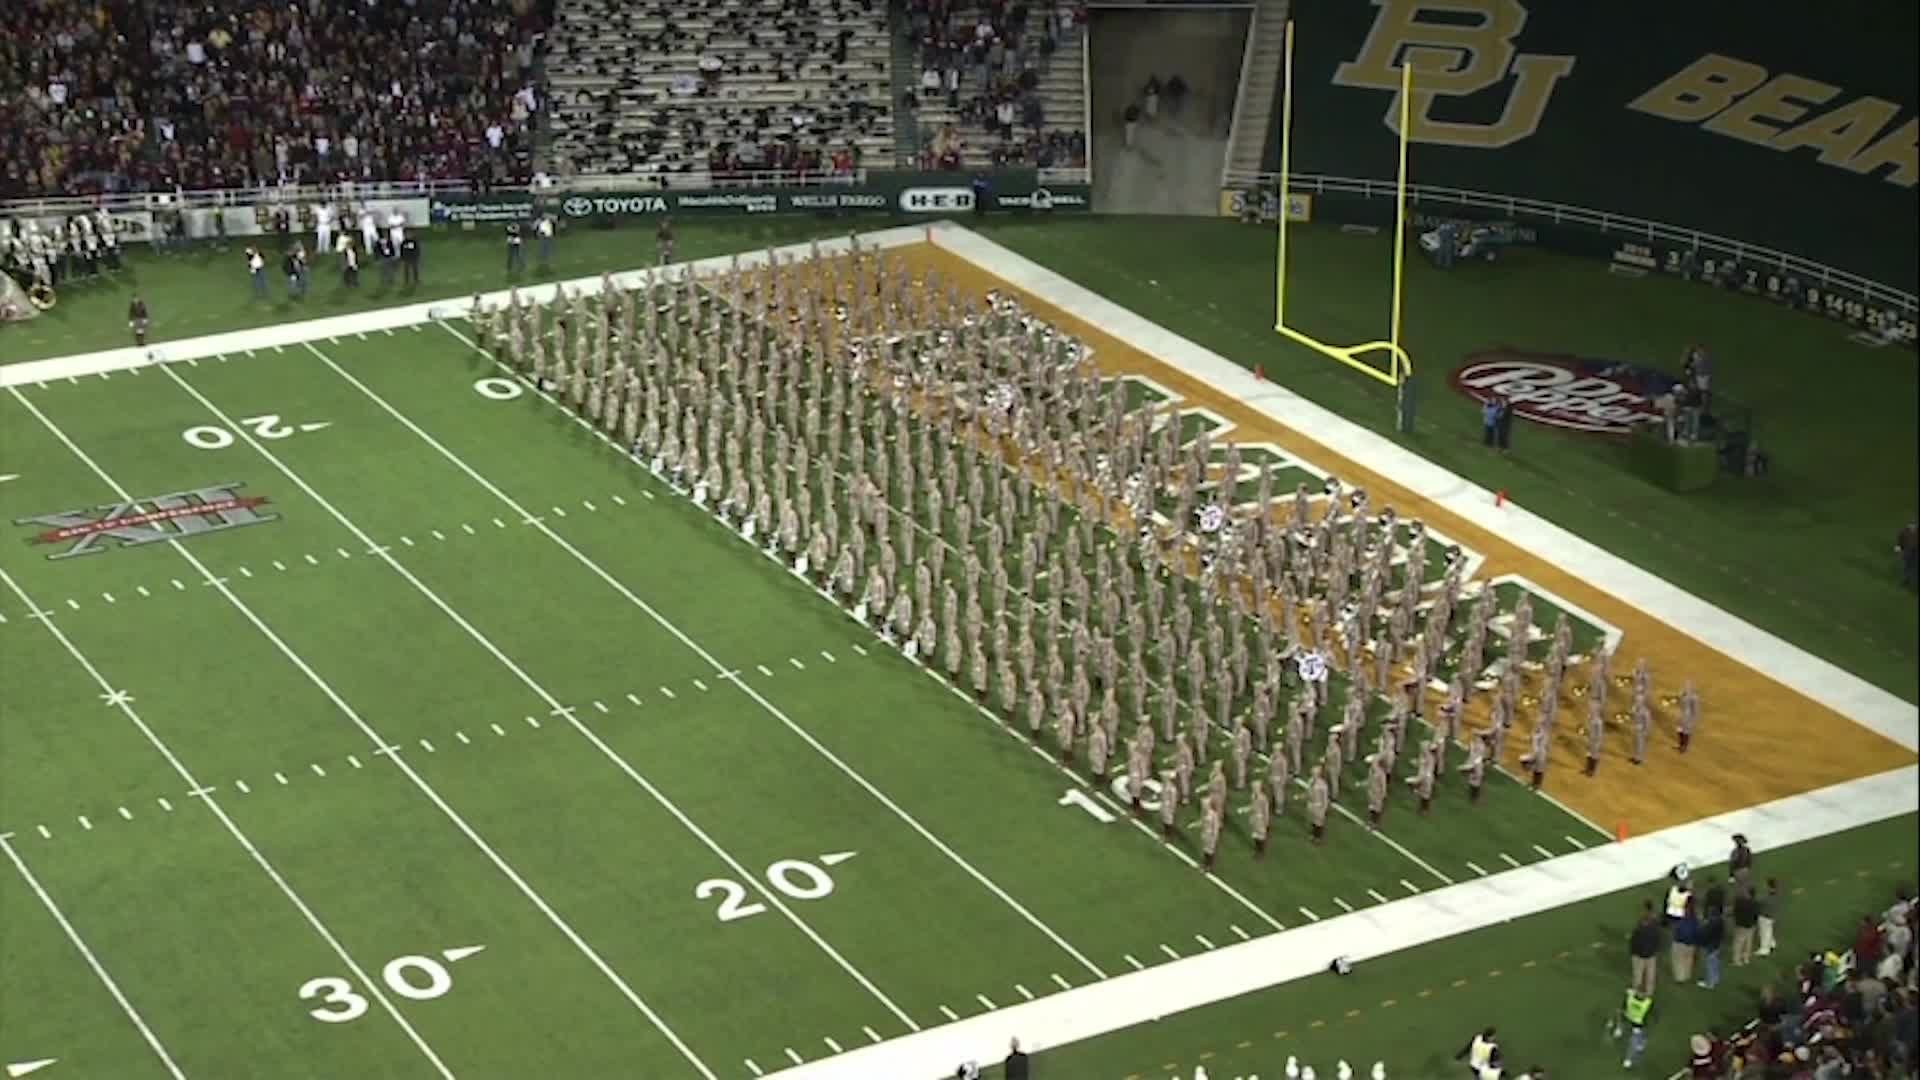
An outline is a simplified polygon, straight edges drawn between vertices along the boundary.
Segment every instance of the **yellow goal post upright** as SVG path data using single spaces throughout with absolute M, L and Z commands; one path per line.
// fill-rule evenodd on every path
M 1410 129 L 1412 64 L 1403 58 L 1399 98 L 1398 159 L 1389 335 L 1387 339 L 1346 346 L 1331 345 L 1287 323 L 1285 302 L 1288 277 L 1288 241 L 1290 196 L 1295 24 L 1290 18 L 1284 27 L 1283 46 L 1281 140 L 1277 226 L 1275 330 L 1283 336 L 1396 389 L 1397 426 L 1403 432 L 1412 432 L 1414 416 L 1413 364 L 1401 341 L 1407 206 L 1408 146 Z M 1359 359 L 1365 354 L 1385 351 L 1389 361 L 1387 370 Z

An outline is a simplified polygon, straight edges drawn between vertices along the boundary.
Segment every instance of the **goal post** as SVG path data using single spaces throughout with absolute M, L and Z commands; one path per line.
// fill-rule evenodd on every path
M 1407 208 L 1408 149 L 1410 128 L 1412 64 L 1403 59 L 1400 70 L 1398 145 L 1393 262 L 1391 276 L 1391 298 L 1387 338 L 1353 345 L 1334 345 L 1321 340 L 1286 322 L 1286 294 L 1289 275 L 1288 242 L 1290 201 L 1295 23 L 1289 18 L 1283 33 L 1281 136 L 1277 226 L 1275 332 L 1396 390 L 1398 425 L 1403 432 L 1412 430 L 1414 364 L 1401 342 Z M 1373 353 L 1386 353 L 1386 368 L 1361 358 Z

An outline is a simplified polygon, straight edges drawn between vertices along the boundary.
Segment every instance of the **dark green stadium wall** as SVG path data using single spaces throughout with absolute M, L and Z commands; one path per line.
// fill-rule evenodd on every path
M 1920 4 L 1854 0 L 1805 5 L 1647 0 L 1603 4 L 1508 0 L 1294 0 L 1297 29 L 1293 171 L 1383 179 L 1394 174 L 1396 143 L 1389 121 L 1397 91 L 1396 67 L 1407 53 L 1435 85 L 1431 96 L 1417 92 L 1411 174 L 1415 182 L 1543 199 L 1667 222 L 1787 251 L 1913 291 L 1920 240 L 1916 198 L 1915 74 L 1920 57 Z M 1278 166 L 1277 108 L 1267 168 Z

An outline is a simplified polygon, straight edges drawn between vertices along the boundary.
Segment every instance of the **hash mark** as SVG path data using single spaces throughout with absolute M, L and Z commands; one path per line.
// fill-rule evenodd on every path
M 796 1065 L 804 1064 L 804 1059 L 795 1051 L 791 1048 L 786 1048 L 785 1052 L 788 1057 Z
M 419 742 L 423 749 L 429 753 L 436 752 L 433 746 L 426 738 L 420 738 Z
M 337 547 L 336 551 L 341 558 L 345 559 L 350 558 L 350 553 L 342 547 Z
M 1585 850 L 1587 845 L 1578 839 L 1571 836 L 1563 834 L 1563 839 L 1567 840 L 1570 844 L 1578 850 Z
M 983 995 L 976 993 L 975 998 L 989 1011 L 993 1011 L 997 1009 L 997 1005 Z
M 363 768 L 363 766 L 359 759 L 354 755 L 349 755 L 347 760 L 348 760 L 352 768 L 357 769 Z
M 274 560 L 273 565 L 277 571 L 286 571 L 286 565 L 278 560 Z
M 830 663 L 837 662 L 831 653 L 821 649 L 820 654 L 824 659 Z
M 118 812 L 123 819 L 129 821 L 133 820 L 133 815 L 126 807 L 122 806 L 118 808 Z
M 77 818 L 84 831 L 91 831 L 93 826 L 86 816 L 82 815 Z
M 674 693 L 668 688 L 662 685 L 659 689 L 667 698 L 671 699 L 675 698 Z
M 499 736 L 506 736 L 506 731 L 497 723 L 493 723 L 489 725 L 493 731 Z
M 278 783 L 284 786 L 290 782 L 282 772 L 275 772 L 274 777 Z
M 1205 949 L 1212 950 L 1216 948 L 1215 944 L 1202 935 L 1195 934 L 1194 937 Z
M 751 1059 L 745 1059 L 745 1063 L 752 1074 L 756 1077 L 760 1077 L 764 1075 L 763 1070 Z
M 868 1036 L 872 1043 L 877 1044 L 883 1041 L 881 1037 L 869 1026 L 863 1026 L 862 1030 Z
M 314 566 L 318 566 L 319 562 L 317 558 L 310 553 L 307 553 L 304 557 L 308 564 Z
M 144 585 L 136 586 L 137 592 L 143 597 L 149 597 L 152 595 Z
M 1507 863 L 1510 867 L 1519 868 L 1521 864 L 1505 852 L 1500 852 L 1499 855 L 1501 859 Z
M 634 694 L 630 692 L 625 695 L 626 697 L 634 706 L 638 707 L 642 705 L 641 700 Z
M 773 671 L 763 664 L 757 664 L 756 667 L 764 676 L 772 677 Z
M 1072 990 L 1072 986 L 1067 980 L 1057 973 L 1052 973 L 1050 978 L 1064 990 Z
M 167 798 L 160 796 L 157 800 L 158 803 L 165 812 L 172 812 L 173 806 Z
M 643 490 L 642 495 L 649 500 L 654 500 L 656 497 L 651 491 Z
M 563 518 L 567 515 L 564 509 L 558 506 L 555 506 L 551 508 L 555 516 Z
M 470 738 L 462 731 L 456 731 L 455 735 L 458 741 L 463 745 L 470 745 Z
M 603 714 L 605 714 L 610 711 L 604 703 L 596 699 L 592 704 L 594 708 Z
M 586 509 L 591 512 L 597 511 L 597 507 L 589 500 L 583 500 L 582 503 L 585 508 Z
M 1022 996 L 1024 1000 L 1029 1001 L 1035 1000 L 1035 996 L 1021 984 L 1015 984 L 1014 988 Z
M 1230 925 L 1229 929 L 1243 941 L 1251 940 L 1250 935 L 1237 925 Z
M 710 688 L 701 680 L 696 678 L 692 680 L 696 688 L 704 692 Z
M 1419 894 L 1420 888 L 1404 878 L 1400 880 L 1400 884 L 1408 890 L 1410 894 Z
M 1389 902 L 1387 897 L 1376 890 L 1369 888 L 1366 892 L 1377 902 L 1383 904 Z
M 624 506 L 627 502 L 620 495 L 615 494 L 610 497 L 616 504 Z
M 1354 908 L 1340 897 L 1336 896 L 1333 899 L 1334 903 L 1344 911 L 1350 913 L 1354 911 Z
M 116 603 L 116 601 L 112 594 L 104 591 L 101 595 L 108 604 Z
M 1466 866 L 1478 876 L 1483 877 L 1487 876 L 1487 872 L 1472 861 L 1467 861 Z
M 829 1047 L 833 1054 L 837 1055 L 844 1052 L 840 1044 L 831 1037 L 822 1037 L 825 1044 Z
M 493 517 L 491 520 L 496 527 L 502 529 L 506 528 L 506 524 L 498 517 Z
M 250 789 L 244 781 L 236 781 L 236 788 L 243 794 L 250 794 Z
M 476 535 L 475 531 L 469 523 L 462 523 L 461 528 L 469 535 Z
M 44 839 L 51 840 L 53 835 L 44 824 L 37 826 L 37 830 Z
M 447 537 L 437 529 L 430 530 L 432 536 L 437 540 L 444 541 Z
M 805 670 L 805 665 L 796 657 L 789 657 L 789 663 L 798 670 Z
M 414 546 L 414 541 L 408 536 L 402 535 L 400 539 L 404 546 L 410 547 Z
M 319 763 L 310 763 L 310 768 L 318 777 L 325 778 L 327 774 Z
M 1180 954 L 1171 947 L 1163 943 L 1159 948 L 1168 955 L 1171 959 L 1176 960 L 1181 959 Z
M 524 717 L 525 722 L 532 728 L 537 729 L 541 726 L 536 717 L 529 715 Z
M 959 1016 L 945 1004 L 941 1004 L 938 1008 L 943 1015 L 950 1021 L 959 1021 Z
M 249 579 L 253 576 L 248 568 L 244 566 L 238 568 L 239 574 L 244 578 Z
M 851 645 L 853 651 L 862 656 L 868 655 L 867 651 L 859 644 L 856 643 Z
M 1320 921 L 1320 916 L 1303 906 L 1299 906 L 1297 909 L 1312 922 L 1316 922 Z
M 76 601 L 71 598 L 67 598 L 66 602 L 71 609 L 75 611 L 80 610 L 80 606 Z
M 1543 859 L 1552 859 L 1554 854 L 1537 843 L 1530 846 L 1541 855 Z

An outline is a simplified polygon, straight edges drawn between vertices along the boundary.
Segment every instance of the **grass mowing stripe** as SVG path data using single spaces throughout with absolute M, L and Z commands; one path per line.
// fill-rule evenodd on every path
M 185 1076 L 162 1043 L 124 993 L 114 979 L 19 855 L 5 836 L 0 836 L 0 849 L 13 864 L 22 878 L 59 926 L 94 974 L 111 995 L 170 1074 L 177 1080 L 185 1080 Z
M 385 994 L 308 905 L 217 802 L 212 789 L 204 787 L 173 752 L 133 709 L 130 696 L 119 692 L 48 616 L 40 621 L 125 716 L 203 802 L 234 839 L 289 900 L 338 957 L 443 1077 L 452 1080 L 452 1074 L 429 1044 L 395 1008 Z M 34 416 L 126 502 L 134 500 L 76 445 L 16 389 L 10 391 Z M 31 610 L 35 605 L 23 589 L 4 569 L 0 569 L 0 581 Z M 167 542 L 191 560 L 191 554 L 184 551 L 178 541 Z M 39 827 L 43 837 L 52 838 L 45 826 Z
M 644 790 L 765 899 L 912 1030 L 919 1030 L 911 1018 L 790 908 L 609 745 L 577 719 L 568 708 L 386 550 L 376 556 L 465 632 L 473 641 L 496 660 Z M 397 753 L 392 759 L 462 827 L 569 938 L 703 1075 L 714 1077 L 706 1065 L 570 925 L 460 819 Z M 175 383 L 229 428 L 240 432 L 237 436 L 370 549 L 378 546 L 369 535 L 212 401 L 171 369 L 162 369 Z M 384 742 L 329 688 L 325 690 L 375 742 Z M 305 347 L 333 366 L 310 342 Z
M 947 858 L 988 889 L 1096 977 L 1105 978 L 1105 971 L 949 846 L 741 678 L 726 675 L 731 669 L 542 521 L 533 526 L 640 610 L 821 755 L 944 854 Z M 523 506 L 468 465 L 374 391 L 307 342 L 307 348 L 326 365 L 435 450 L 450 463 L 523 517 L 528 515 Z M 472 342 L 442 322 L 443 329 L 477 351 Z M 259 446 L 249 435 L 242 435 L 251 445 Z

